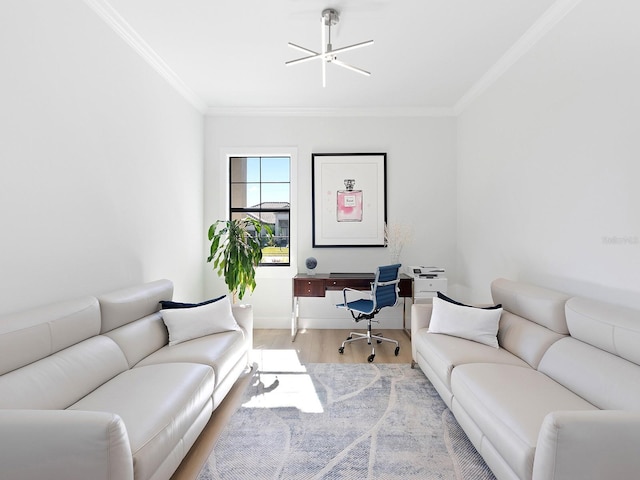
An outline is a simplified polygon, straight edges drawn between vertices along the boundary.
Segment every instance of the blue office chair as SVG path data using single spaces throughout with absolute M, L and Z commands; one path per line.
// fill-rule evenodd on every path
M 398 341 L 383 337 L 379 334 L 372 334 L 371 326 L 374 316 L 379 313 L 382 308 L 395 306 L 399 300 L 400 264 L 377 267 L 375 279 L 371 286 L 370 299 L 361 298 L 351 301 L 347 300 L 347 292 L 356 292 L 362 297 L 362 291 L 344 287 L 343 292 L 344 303 L 335 305 L 339 308 L 344 308 L 348 310 L 356 322 L 367 320 L 367 333 L 351 332 L 338 350 L 340 354 L 344 353 L 345 344 L 356 341 L 366 339 L 368 344 L 372 345 L 372 339 L 378 343 L 387 342 L 396 343 L 395 353 L 397 357 L 400 349 Z M 375 355 L 375 347 L 372 346 L 372 352 L 368 358 L 368 362 L 373 362 Z

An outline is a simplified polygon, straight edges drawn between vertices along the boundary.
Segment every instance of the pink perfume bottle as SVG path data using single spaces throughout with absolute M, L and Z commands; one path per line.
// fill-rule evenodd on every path
M 344 182 L 346 190 L 337 190 L 337 222 L 361 222 L 363 217 L 363 194 L 362 190 L 353 190 L 355 183 L 355 179 L 345 179 Z

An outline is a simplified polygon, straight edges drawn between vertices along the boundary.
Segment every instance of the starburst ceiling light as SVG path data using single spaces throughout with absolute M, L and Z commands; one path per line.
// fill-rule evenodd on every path
M 358 67 L 346 63 L 337 59 L 337 54 L 345 52 L 373 44 L 373 40 L 363 42 L 340 48 L 333 49 L 331 42 L 331 27 L 337 24 L 339 20 L 339 13 L 334 9 L 329 8 L 322 11 L 321 30 L 321 53 L 289 42 L 288 45 L 292 48 L 307 54 L 308 56 L 285 62 L 285 65 L 289 66 L 317 59 L 320 59 L 322 64 L 322 83 L 324 88 L 326 85 L 326 66 L 330 63 L 367 76 L 371 76 L 371 73 Z M 328 34 L 328 43 L 327 39 Z

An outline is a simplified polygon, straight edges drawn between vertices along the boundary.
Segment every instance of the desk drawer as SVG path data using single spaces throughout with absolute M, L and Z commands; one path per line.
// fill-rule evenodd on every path
M 296 279 L 294 283 L 294 295 L 298 297 L 325 297 L 325 281 L 322 279 Z
M 326 290 L 341 290 L 345 288 L 350 288 L 358 290 L 370 290 L 373 279 L 327 279 L 326 282 Z

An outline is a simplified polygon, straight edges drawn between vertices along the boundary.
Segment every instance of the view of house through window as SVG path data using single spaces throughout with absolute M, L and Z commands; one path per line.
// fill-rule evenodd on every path
M 290 230 L 290 157 L 230 157 L 230 219 L 240 219 L 251 217 L 269 226 L 273 232 L 273 238 L 269 241 L 263 235 L 263 257 L 261 265 L 279 265 L 288 266 L 290 262 L 289 250 L 290 242 L 289 234 Z

